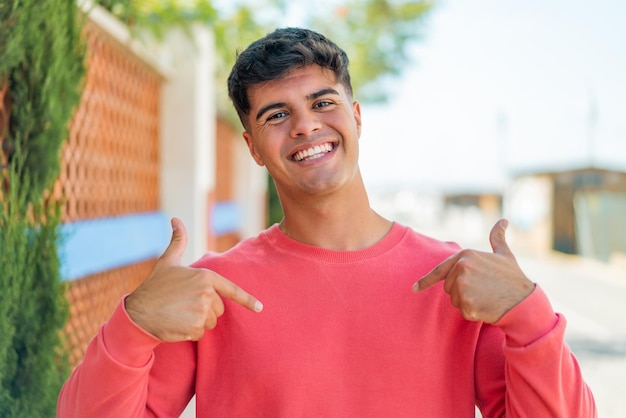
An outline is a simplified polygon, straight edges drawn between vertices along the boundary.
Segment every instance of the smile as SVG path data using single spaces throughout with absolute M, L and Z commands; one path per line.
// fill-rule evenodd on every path
M 330 152 L 334 149 L 334 143 L 325 143 L 303 150 L 299 151 L 292 156 L 293 160 L 298 162 L 312 160 L 323 156 Z

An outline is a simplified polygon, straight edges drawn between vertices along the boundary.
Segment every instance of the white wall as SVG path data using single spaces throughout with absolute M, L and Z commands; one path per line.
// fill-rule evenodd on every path
M 89 0 L 83 0 L 80 4 L 83 11 L 88 12 L 92 21 L 105 30 L 115 39 L 163 76 L 165 80 L 161 98 L 161 163 L 160 180 L 161 208 L 170 217 L 179 217 L 185 223 L 190 240 L 182 263 L 187 264 L 199 258 L 207 249 L 208 215 L 208 195 L 215 185 L 215 128 L 216 119 L 214 61 L 215 51 L 213 34 L 206 28 L 198 25 L 192 28 L 189 35 L 180 30 L 170 31 L 163 42 L 158 42 L 149 35 L 130 32 L 127 27 L 102 8 Z
M 161 101 L 161 207 L 168 215 L 178 217 L 185 223 L 189 236 L 189 240 L 183 263 L 187 264 L 199 258 L 207 249 L 208 215 L 209 217 L 208 194 L 215 186 L 215 130 L 216 116 L 214 76 L 214 41 L 212 33 L 205 28 L 195 27 L 192 31 L 193 40 L 181 31 L 173 31 L 165 38 L 165 58 L 172 71 L 163 89 Z

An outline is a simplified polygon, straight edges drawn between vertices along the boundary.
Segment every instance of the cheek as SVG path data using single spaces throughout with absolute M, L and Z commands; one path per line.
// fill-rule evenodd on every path
M 361 125 L 359 120 L 355 118 L 353 114 L 343 114 L 334 114 L 330 115 L 325 121 L 327 125 L 346 135 L 356 136 L 357 139 L 361 136 Z
M 263 138 L 256 142 L 253 148 L 252 156 L 259 165 L 263 166 L 276 165 L 286 154 L 289 150 L 288 149 L 289 144 L 279 141 L 276 135 L 272 135 L 274 136 Z

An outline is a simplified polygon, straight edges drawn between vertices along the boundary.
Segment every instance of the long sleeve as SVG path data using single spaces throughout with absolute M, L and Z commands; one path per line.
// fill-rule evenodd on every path
M 566 321 L 564 317 L 554 312 L 545 293 L 538 287 L 523 301 L 506 314 L 495 325 L 506 334 L 503 349 L 505 360 L 505 380 L 506 386 L 505 405 L 507 417 L 528 417 L 591 418 L 597 416 L 595 403 L 590 390 L 584 381 L 578 363 L 564 340 Z M 502 411 L 487 411 L 486 417 L 502 416 Z
M 167 344 L 163 343 L 134 324 L 125 311 L 123 302 L 121 302 L 107 323 L 102 325 L 97 335 L 90 343 L 82 363 L 77 367 L 64 385 L 60 393 L 57 409 L 58 418 L 83 417 L 113 417 L 176 416 L 180 414 L 191 397 L 193 392 L 195 353 L 195 345 L 188 343 Z M 160 360 L 155 367 L 155 358 L 158 354 Z M 171 362 L 167 359 L 175 359 L 175 365 Z M 178 384 L 171 384 L 174 379 Z
M 162 343 L 136 326 L 120 305 L 90 346 L 84 360 L 64 386 L 59 403 L 59 417 L 110 417 L 179 416 L 191 396 L 195 393 L 197 417 L 255 416 L 277 418 L 320 416 L 331 418 L 358 417 L 474 417 L 477 404 L 485 417 L 593 418 L 596 414 L 593 398 L 563 337 L 566 321 L 554 312 L 543 291 L 538 287 L 494 325 L 466 320 L 452 304 L 441 283 L 419 296 L 410 291 L 416 277 L 423 276 L 459 247 L 438 242 L 396 225 L 388 235 L 371 248 L 348 252 L 316 248 L 292 240 L 275 227 L 255 238 L 245 241 L 230 252 L 204 258 L 195 266 L 212 270 L 232 280 L 264 302 L 265 308 L 259 315 L 227 299 L 218 324 L 197 343 Z

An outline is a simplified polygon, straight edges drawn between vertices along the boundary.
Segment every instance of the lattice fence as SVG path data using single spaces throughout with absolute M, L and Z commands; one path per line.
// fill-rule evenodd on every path
M 159 74 L 126 49 L 92 22 L 87 22 L 84 33 L 87 41 L 87 71 L 82 99 L 70 125 L 69 138 L 62 150 L 62 169 L 54 191 L 66 200 L 62 214 L 63 222 L 108 217 L 159 210 L 159 98 L 163 80 Z M 83 355 L 89 340 L 95 335 L 100 324 L 108 318 L 123 295 L 135 289 L 150 272 L 154 259 L 141 263 L 82 278 L 71 283 L 67 294 L 71 304 L 71 315 L 66 329 L 70 345 L 71 364 L 76 365 Z
M 123 295 L 129 293 L 136 288 L 149 273 L 153 265 L 153 259 L 145 262 L 124 267 L 89 276 L 73 281 L 68 296 L 70 307 L 70 320 L 66 328 L 69 345 L 69 359 L 72 366 L 77 365 L 83 357 L 88 343 L 97 332 L 100 325 L 108 319 Z
M 67 199 L 62 220 L 66 222 L 157 210 L 159 203 L 159 100 L 162 77 L 92 23 L 88 23 L 85 29 L 88 45 L 87 71 L 83 95 L 70 126 L 69 138 L 62 151 L 62 170 L 55 189 Z

